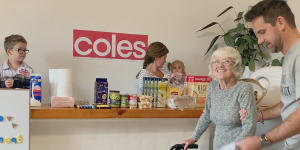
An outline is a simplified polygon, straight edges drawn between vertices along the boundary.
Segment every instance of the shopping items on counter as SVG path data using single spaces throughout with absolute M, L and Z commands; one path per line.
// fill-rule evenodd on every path
M 50 89 L 51 103 L 51 107 L 56 107 L 60 108 L 67 107 L 74 107 L 74 103 L 75 103 L 72 91 L 72 69 L 49 69 L 49 79 Z
M 49 69 L 49 76 L 50 92 L 50 96 L 67 97 L 73 97 L 72 88 L 72 69 Z
M 184 93 L 183 95 L 191 96 L 196 98 L 196 107 L 204 107 L 205 105 L 206 92 L 208 85 L 211 81 L 212 79 L 208 76 L 197 76 L 187 75 L 185 76 L 184 89 Z
M 128 94 L 129 107 L 130 109 L 134 109 L 137 108 L 137 95 L 131 94 L 129 96 Z
M 143 95 L 150 96 L 154 97 L 153 98 L 152 106 L 155 107 L 166 107 L 167 94 L 167 90 L 168 80 L 167 78 L 162 78 L 148 77 L 144 77 L 143 80 Z
M 74 106 L 74 104 L 75 102 L 73 97 L 63 97 L 55 96 L 51 96 L 51 107 L 60 108 L 73 108 Z
M 196 98 L 191 96 L 182 96 L 175 95 L 171 96 L 168 100 L 168 107 L 172 109 L 177 109 L 182 110 L 187 109 L 191 109 L 196 107 Z
M 153 97 L 152 96 L 148 96 L 142 95 L 140 96 L 139 97 L 138 108 L 143 109 L 148 109 L 152 108 Z
M 95 93 L 94 100 L 95 98 L 94 103 L 97 104 L 104 105 L 108 105 L 108 100 L 107 102 L 108 94 L 108 85 L 107 78 L 96 78 L 95 85 Z
M 183 95 L 184 86 L 185 76 L 184 74 L 178 73 L 173 73 L 171 77 L 168 82 L 167 94 L 167 98 L 169 98 L 174 95 L 178 95 L 179 96 Z
M 112 108 L 119 108 L 120 106 L 121 99 L 120 98 L 120 91 L 110 90 L 109 91 L 109 103 Z
M 121 103 L 120 106 L 122 108 L 128 108 L 129 106 L 129 100 L 128 99 L 129 95 L 120 95 L 121 102 L 119 103 Z
M 42 82 L 41 75 L 39 74 L 31 74 L 30 79 L 30 106 L 41 106 L 42 96 Z

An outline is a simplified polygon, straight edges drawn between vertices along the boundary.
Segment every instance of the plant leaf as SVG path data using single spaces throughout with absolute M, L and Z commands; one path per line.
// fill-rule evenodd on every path
M 201 29 L 195 32 L 198 32 L 206 29 L 219 23 L 215 22 L 211 22 L 211 23 L 207 25 Z
M 268 59 L 268 58 L 260 49 L 259 55 L 264 59 Z
M 242 59 L 242 63 L 244 66 L 248 66 L 248 59 L 244 57 Z
M 244 34 L 243 39 L 247 40 L 247 41 L 249 44 L 249 46 L 253 46 L 251 48 L 253 47 L 254 48 L 252 39 L 251 39 L 249 35 L 245 35 Z
M 219 46 L 220 45 L 216 44 L 215 45 L 212 50 L 215 51 Z
M 242 55 L 244 50 L 246 46 L 247 45 L 243 42 L 241 42 L 237 49 L 240 53 Z
M 281 66 L 282 65 L 278 59 L 274 59 L 273 61 L 272 59 L 272 63 L 271 66 Z
M 214 37 L 209 46 L 205 54 L 205 55 L 209 52 L 211 48 L 215 43 L 216 41 L 221 35 L 216 35 L 218 36 Z
M 227 45 L 233 47 L 234 47 L 235 42 L 234 41 L 233 37 L 229 34 L 227 34 L 224 36 L 224 40 L 226 44 Z
M 243 17 L 243 13 L 245 12 L 239 12 L 237 16 L 237 18 L 242 18 Z
M 242 17 L 239 17 L 235 19 L 234 22 L 238 21 L 242 19 Z
M 253 60 L 249 60 L 251 61 L 248 61 L 248 64 L 249 70 L 254 71 L 255 71 L 255 64 Z
M 281 64 L 283 64 L 284 58 L 283 56 L 281 59 Z
M 227 8 L 216 17 L 219 17 L 229 10 L 233 8 L 233 6 L 230 6 Z

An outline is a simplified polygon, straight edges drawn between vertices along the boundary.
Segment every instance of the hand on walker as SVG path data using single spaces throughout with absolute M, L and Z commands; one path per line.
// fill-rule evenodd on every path
M 185 140 L 181 143 L 184 144 L 185 144 L 184 149 L 185 150 L 187 150 L 187 147 L 190 145 L 195 143 L 197 141 L 195 139 L 191 138 L 186 140 Z

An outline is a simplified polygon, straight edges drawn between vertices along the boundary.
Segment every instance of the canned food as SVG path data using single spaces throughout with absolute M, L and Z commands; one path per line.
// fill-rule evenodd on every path
M 137 96 L 135 95 L 128 95 L 129 107 L 130 109 L 134 109 L 137 108 Z
M 128 95 L 121 95 L 121 103 L 120 107 L 124 108 L 128 108 L 129 106 Z
M 120 91 L 116 91 L 110 90 L 109 92 L 110 106 L 116 108 L 120 107 Z

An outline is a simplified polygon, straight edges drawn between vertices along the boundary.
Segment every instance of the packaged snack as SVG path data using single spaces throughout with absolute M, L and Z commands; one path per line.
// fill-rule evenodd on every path
M 39 74 L 31 74 L 30 79 L 30 106 L 41 106 L 42 96 L 42 82 L 41 75 Z
M 144 77 L 143 82 L 143 95 L 150 96 L 154 97 L 153 98 L 152 105 L 154 107 L 166 107 L 167 93 L 168 79 L 166 78 L 162 78 L 148 77 Z
M 194 83 L 193 94 L 192 96 L 196 98 L 196 107 L 204 107 L 205 105 L 206 92 L 208 85 L 211 80 L 211 78 L 207 76 L 195 76 L 194 79 Z
M 158 93 L 156 101 L 155 99 L 154 102 L 154 106 L 157 107 L 166 107 L 167 101 L 167 93 L 168 79 L 164 79 L 166 78 L 162 79 L 158 82 Z
M 108 91 L 108 85 L 107 78 L 96 78 L 95 85 L 95 104 L 107 105 L 108 103 L 107 99 Z
M 138 102 L 138 108 L 141 109 L 148 109 L 152 108 L 152 102 Z
M 167 98 L 169 98 L 173 95 L 179 95 L 179 96 L 183 95 L 184 86 L 185 76 L 185 75 L 179 73 L 175 73 L 174 75 L 173 73 L 168 83 L 168 91 L 167 89 L 168 93 Z
M 168 104 L 169 108 L 174 109 L 178 109 L 182 110 L 187 109 L 191 109 L 196 107 L 196 98 L 191 96 L 173 96 L 168 99 Z

